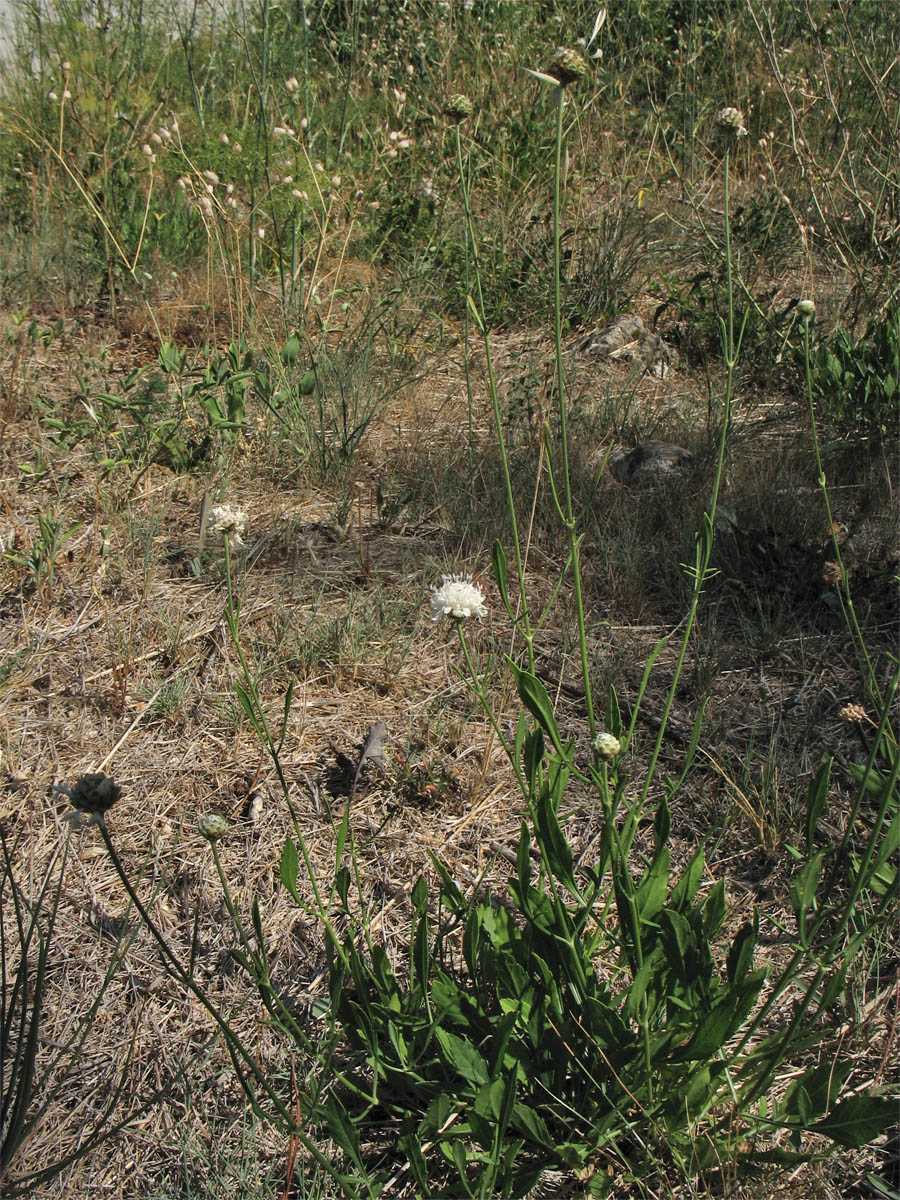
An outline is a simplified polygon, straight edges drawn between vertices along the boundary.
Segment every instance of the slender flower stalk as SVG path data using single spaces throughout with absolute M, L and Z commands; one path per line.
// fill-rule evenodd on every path
M 477 304 L 467 291 L 467 311 L 474 316 L 483 340 L 494 427 L 499 449 L 512 534 L 521 609 L 521 618 L 517 625 L 525 641 L 530 670 L 534 670 L 534 638 L 525 585 L 525 561 L 522 550 L 508 456 L 486 317 L 486 311 L 481 280 L 481 272 L 467 180 L 463 162 L 460 129 L 461 122 L 456 122 L 457 164 L 464 206 L 467 242 L 472 248 L 472 266 L 477 297 Z M 471 442 L 471 415 L 470 411 L 470 446 Z

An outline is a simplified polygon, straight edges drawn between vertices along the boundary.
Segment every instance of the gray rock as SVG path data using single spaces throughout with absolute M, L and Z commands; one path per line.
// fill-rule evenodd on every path
M 624 314 L 581 340 L 577 348 L 580 352 L 599 360 L 606 360 L 630 362 L 639 361 L 652 368 L 667 366 L 670 357 L 668 348 L 661 338 L 646 328 L 640 316 L 633 314 Z M 666 373 L 661 369 L 655 373 L 662 374 Z
M 672 444 L 654 440 L 649 440 L 629 449 L 622 447 L 615 447 L 608 458 L 608 467 L 615 478 L 625 485 L 630 486 L 659 478 L 685 465 L 693 459 L 692 453 L 685 448 Z

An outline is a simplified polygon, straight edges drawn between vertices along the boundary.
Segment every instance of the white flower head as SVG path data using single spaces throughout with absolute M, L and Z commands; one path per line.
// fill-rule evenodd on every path
M 433 589 L 430 599 L 431 619 L 436 621 L 445 616 L 449 616 L 458 621 L 475 616 L 481 619 L 486 613 L 486 607 L 482 590 L 470 578 L 453 574 L 443 576 L 441 585 Z
M 243 545 L 243 534 L 247 525 L 248 517 L 246 512 L 229 504 L 215 505 L 211 511 L 211 532 L 220 533 L 228 540 L 231 545 Z

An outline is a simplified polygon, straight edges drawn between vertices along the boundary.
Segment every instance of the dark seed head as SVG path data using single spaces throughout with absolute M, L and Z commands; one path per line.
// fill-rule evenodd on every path
M 109 777 L 102 773 L 88 773 L 81 776 L 68 792 L 70 802 L 78 811 L 101 816 L 121 798 L 121 788 Z

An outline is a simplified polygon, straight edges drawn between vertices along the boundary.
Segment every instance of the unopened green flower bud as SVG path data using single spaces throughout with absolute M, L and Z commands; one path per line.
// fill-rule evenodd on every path
M 797 304 L 797 312 L 803 320 L 807 321 L 814 317 L 816 309 L 815 304 L 811 299 L 801 299 Z
M 558 47 L 547 69 L 547 73 L 557 79 L 560 85 L 564 87 L 568 84 L 582 79 L 587 73 L 588 67 L 584 58 L 576 51 L 566 47 Z
M 199 830 L 202 836 L 213 843 L 227 835 L 229 828 L 229 822 L 219 814 L 212 813 L 203 815 L 199 822 Z
M 473 113 L 473 103 L 468 97 L 462 94 L 454 94 L 449 97 L 443 111 L 446 116 L 459 124 Z
M 111 778 L 102 773 L 86 773 L 79 778 L 72 789 L 64 789 L 72 804 L 77 810 L 96 816 L 101 816 L 121 798 L 121 789 Z
M 597 754 L 602 758 L 607 759 L 613 759 L 621 752 L 621 743 L 619 739 L 607 731 L 601 731 L 595 737 L 592 743 L 592 747 Z

